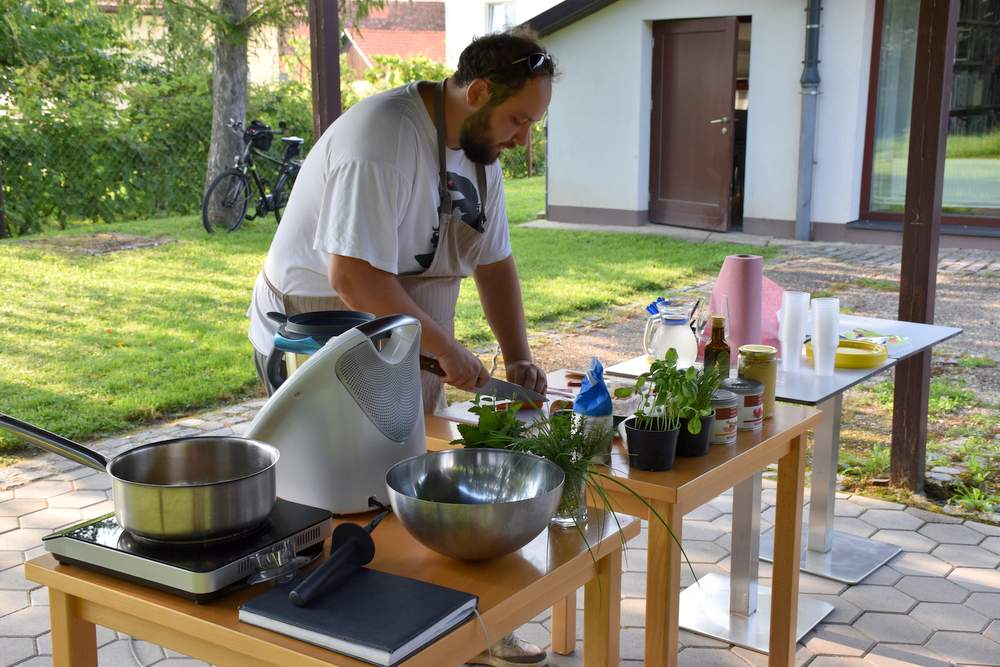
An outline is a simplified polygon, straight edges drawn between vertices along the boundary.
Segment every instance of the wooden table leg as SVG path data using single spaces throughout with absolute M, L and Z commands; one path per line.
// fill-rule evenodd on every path
M 597 562 L 597 575 L 585 584 L 584 611 L 584 665 L 591 667 L 605 667 L 611 665 L 618 665 L 620 660 L 620 639 L 621 625 L 620 621 L 621 599 L 621 550 L 617 548 Z
M 774 529 L 774 548 L 769 645 L 769 666 L 785 666 L 794 664 L 796 649 L 796 635 L 799 582 L 800 549 L 805 455 L 803 451 L 804 435 L 792 439 L 790 452 L 778 460 L 778 480 L 776 494 L 776 517 Z
M 679 649 L 678 631 L 681 555 L 679 546 L 667 529 L 650 513 L 648 525 L 648 567 L 646 587 L 645 665 L 649 667 L 676 667 Z M 653 500 L 649 503 L 667 523 L 677 540 L 682 540 L 682 515 L 676 505 Z
M 575 650 L 576 640 L 576 595 L 572 594 L 557 603 L 552 608 L 552 619 L 551 623 L 552 631 L 552 652 L 562 655 L 569 655 Z
M 75 615 L 75 607 L 77 600 L 63 592 L 49 589 L 50 615 L 52 630 L 52 651 L 54 667 L 98 667 L 95 624 L 84 621 Z

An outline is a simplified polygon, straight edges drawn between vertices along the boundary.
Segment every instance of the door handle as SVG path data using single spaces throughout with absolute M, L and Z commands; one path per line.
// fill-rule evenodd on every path
M 723 117 L 715 119 L 709 121 L 710 124 L 714 124 L 727 123 L 729 122 L 729 118 L 727 116 L 723 116 Z

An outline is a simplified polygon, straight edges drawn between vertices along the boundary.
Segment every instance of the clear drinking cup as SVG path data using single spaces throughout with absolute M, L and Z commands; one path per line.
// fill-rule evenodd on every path
M 814 368 L 816 374 L 826 376 L 832 375 L 834 371 L 836 352 L 839 341 L 839 298 L 816 298 L 811 301 L 812 319 L 812 344 Z
M 809 328 L 809 310 L 810 294 L 806 292 L 794 291 L 784 291 L 782 305 L 779 312 L 780 326 L 779 332 L 782 360 L 782 370 L 786 372 L 796 372 L 800 367 L 802 343 Z

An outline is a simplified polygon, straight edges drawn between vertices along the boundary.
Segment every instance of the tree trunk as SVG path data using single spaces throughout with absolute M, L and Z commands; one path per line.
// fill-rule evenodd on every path
M 213 117 L 205 183 L 206 187 L 215 176 L 232 165 L 235 157 L 242 149 L 241 137 L 226 125 L 231 119 L 246 122 L 248 89 L 247 32 L 241 24 L 247 13 L 247 0 L 218 0 L 217 11 L 228 18 L 225 28 L 217 28 L 215 36 L 213 82 Z

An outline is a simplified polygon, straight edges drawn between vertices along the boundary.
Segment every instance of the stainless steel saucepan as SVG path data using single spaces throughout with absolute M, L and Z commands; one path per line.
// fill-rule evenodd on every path
M 143 445 L 108 460 L 101 454 L 75 442 L 4 414 L 0 412 L 0 428 L 18 435 L 32 444 L 111 475 L 115 515 L 120 525 L 131 534 L 142 539 L 176 542 L 207 541 L 231 537 L 254 528 L 269 516 L 276 499 L 275 467 L 280 453 L 272 445 L 240 437 L 192 437 L 167 440 Z

